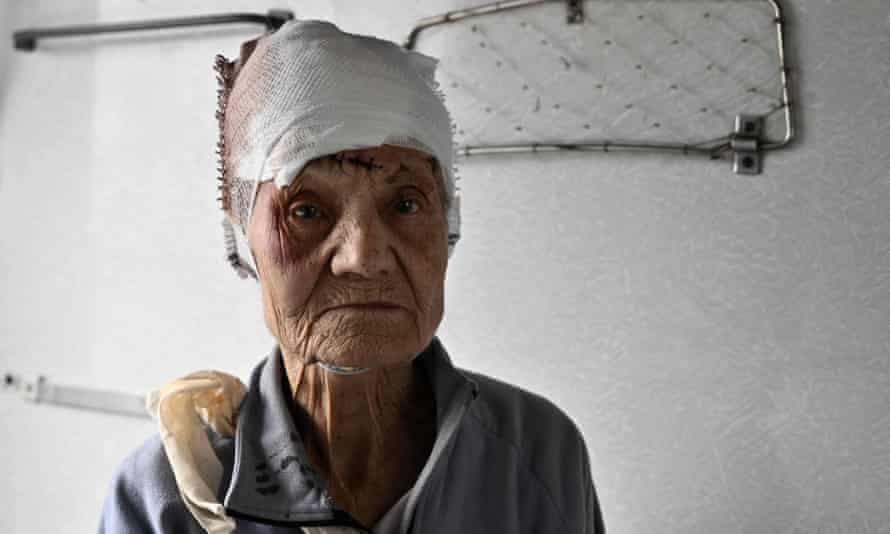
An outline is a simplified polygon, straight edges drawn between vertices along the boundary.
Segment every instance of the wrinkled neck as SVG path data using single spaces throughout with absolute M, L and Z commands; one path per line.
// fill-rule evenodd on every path
M 346 439 L 360 439 L 364 436 L 381 436 L 403 423 L 410 422 L 405 417 L 416 409 L 416 404 L 427 394 L 431 395 L 425 376 L 411 364 L 374 368 L 360 374 L 344 375 L 333 373 L 316 364 L 306 365 L 300 361 L 286 367 L 293 400 L 301 413 L 310 420 L 297 423 L 311 422 L 313 431 L 322 431 L 322 436 L 332 442 L 338 441 L 341 446 Z
M 294 404 L 295 421 L 313 466 L 328 480 L 332 496 L 339 497 L 340 504 L 348 509 L 360 507 L 369 492 L 392 491 L 395 495 L 407 490 L 413 482 L 426 460 L 435 438 L 435 405 L 433 393 L 426 376 L 419 366 L 410 363 L 373 369 L 357 375 L 341 375 L 330 372 L 315 364 L 306 365 L 299 359 L 290 359 L 284 354 L 285 366 Z

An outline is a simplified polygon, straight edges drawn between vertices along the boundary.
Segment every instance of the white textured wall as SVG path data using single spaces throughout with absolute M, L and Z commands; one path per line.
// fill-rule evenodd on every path
M 798 69 L 804 133 L 795 149 L 768 155 L 763 176 L 735 177 L 726 164 L 672 157 L 609 154 L 473 159 L 462 165 L 464 235 L 450 266 L 442 338 L 457 362 L 552 397 L 578 421 L 587 439 L 609 533 L 890 533 L 890 95 L 890 4 L 885 0 L 788 0 L 793 65 Z M 457 2 L 256 2 L 20 0 L 0 4 L 0 229 L 0 371 L 43 373 L 60 382 L 139 392 L 197 368 L 215 367 L 245 376 L 270 347 L 253 287 L 236 279 L 224 262 L 214 193 L 215 87 L 211 65 L 216 51 L 232 54 L 251 29 L 49 42 L 34 54 L 10 53 L 8 31 L 16 27 L 290 7 L 301 17 L 331 18 L 345 29 L 401 39 L 416 18 L 461 5 Z M 0 398 L 0 480 L 4 480 L 0 531 L 20 534 L 94 531 L 108 481 L 119 460 L 154 430 L 148 422 L 32 405 L 8 395 Z

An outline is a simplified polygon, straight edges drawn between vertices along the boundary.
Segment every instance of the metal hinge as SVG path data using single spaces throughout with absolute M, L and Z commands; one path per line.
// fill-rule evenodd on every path
M 763 131 L 763 117 L 748 115 L 738 115 L 736 118 L 734 131 L 730 138 L 730 145 L 733 155 L 733 170 L 736 174 L 755 175 L 762 173 L 762 153 L 760 144 Z

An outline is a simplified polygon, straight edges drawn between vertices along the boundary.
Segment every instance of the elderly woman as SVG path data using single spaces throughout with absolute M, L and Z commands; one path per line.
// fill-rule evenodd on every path
M 155 393 L 151 402 L 162 430 L 122 463 L 106 502 L 99 531 L 119 533 L 283 532 L 468 533 L 600 533 L 604 531 L 584 440 L 570 418 L 545 399 L 487 377 L 454 367 L 435 333 L 443 314 L 443 289 L 448 259 L 458 236 L 458 208 L 452 165 L 451 122 L 434 83 L 435 60 L 374 38 L 343 33 L 329 22 L 288 22 L 277 31 L 243 45 L 237 62 L 219 57 L 221 189 L 231 263 L 242 276 L 258 278 L 266 325 L 278 342 L 274 351 L 257 366 L 245 391 L 238 380 L 215 371 L 193 374 Z

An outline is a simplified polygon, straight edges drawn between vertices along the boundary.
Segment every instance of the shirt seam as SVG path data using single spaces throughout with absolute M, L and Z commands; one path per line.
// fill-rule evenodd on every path
M 523 467 L 543 490 L 552 506 L 557 510 L 559 518 L 567 532 L 569 532 L 566 518 L 564 513 L 558 505 L 549 488 L 539 477 L 535 471 L 525 462 L 521 447 L 518 444 L 511 441 L 491 429 L 476 412 L 470 409 L 470 415 L 479 423 L 480 427 L 497 439 L 505 443 L 516 451 L 518 458 L 517 462 Z

